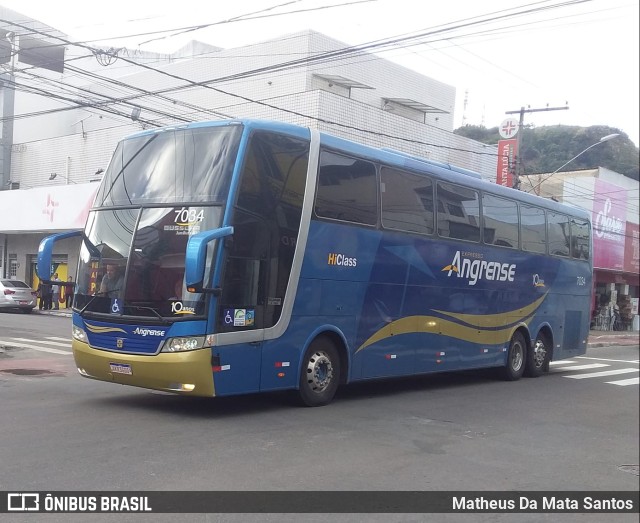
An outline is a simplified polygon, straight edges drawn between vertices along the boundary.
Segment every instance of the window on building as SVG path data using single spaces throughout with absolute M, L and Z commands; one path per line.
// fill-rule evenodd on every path
M 9 254 L 9 272 L 8 277 L 11 278 L 17 278 L 18 266 L 17 255 L 15 254 Z

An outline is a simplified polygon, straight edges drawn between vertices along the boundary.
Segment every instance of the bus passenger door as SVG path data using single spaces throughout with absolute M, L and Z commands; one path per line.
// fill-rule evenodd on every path
M 261 353 L 265 324 L 268 320 L 267 288 L 269 279 L 269 255 L 271 242 L 266 225 L 262 219 L 245 212 L 237 212 L 233 236 L 225 241 L 225 258 L 223 272 L 220 284 L 221 291 L 216 321 L 218 333 L 234 333 L 233 342 L 213 349 L 213 355 L 220 357 L 220 366 L 225 370 L 214 374 L 216 395 L 258 391 L 260 384 Z

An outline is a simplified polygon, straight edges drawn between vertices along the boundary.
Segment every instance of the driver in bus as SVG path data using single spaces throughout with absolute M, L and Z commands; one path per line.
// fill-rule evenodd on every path
M 108 297 L 116 297 L 121 287 L 122 287 L 123 279 L 118 266 L 114 264 L 106 264 L 106 272 L 102 279 L 98 295 L 104 295 Z

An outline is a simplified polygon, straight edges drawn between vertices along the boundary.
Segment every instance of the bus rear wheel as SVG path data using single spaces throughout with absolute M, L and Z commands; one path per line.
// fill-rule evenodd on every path
M 541 375 L 548 369 L 550 357 L 550 343 L 544 334 L 539 334 L 536 339 L 532 348 L 528 351 L 525 370 L 525 375 L 529 377 L 537 377 Z
M 325 338 L 320 338 L 311 343 L 305 354 L 302 364 L 299 385 L 299 393 L 300 399 L 304 405 L 312 407 L 325 405 L 331 402 L 337 390 L 340 377 L 340 361 L 337 349 L 331 341 Z
M 525 360 L 527 352 L 525 339 L 520 332 L 515 332 L 511 339 L 508 352 L 506 365 L 502 370 L 502 375 L 505 380 L 510 381 L 514 381 L 520 379 L 523 374 L 525 366 Z

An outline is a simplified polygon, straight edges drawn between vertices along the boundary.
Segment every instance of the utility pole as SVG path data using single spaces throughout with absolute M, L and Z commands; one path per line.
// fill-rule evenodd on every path
M 534 109 L 522 107 L 518 110 L 508 111 L 505 114 L 509 115 L 514 114 L 519 114 L 519 124 L 518 131 L 516 135 L 517 145 L 516 149 L 517 151 L 515 162 L 515 169 L 513 181 L 513 188 L 520 190 L 520 177 L 522 173 L 521 151 L 522 143 L 522 138 L 524 130 L 524 114 L 527 113 L 563 110 L 569 110 L 568 102 L 564 107 L 552 107 L 538 108 Z

